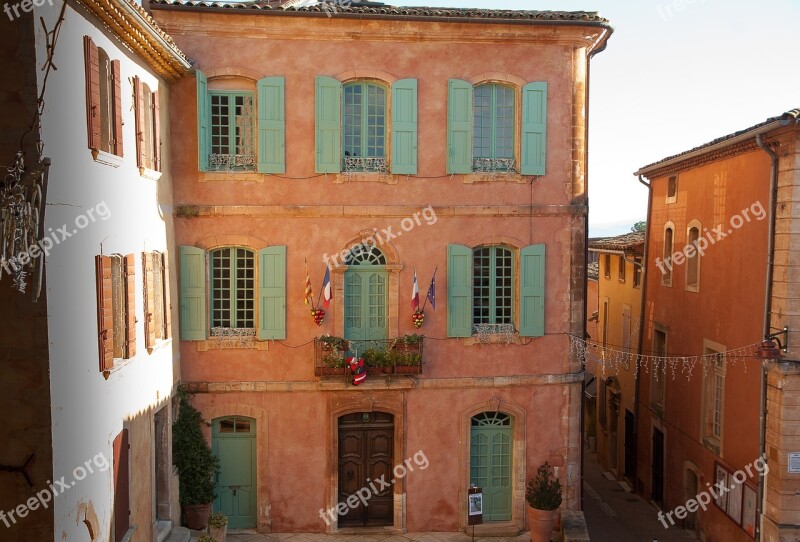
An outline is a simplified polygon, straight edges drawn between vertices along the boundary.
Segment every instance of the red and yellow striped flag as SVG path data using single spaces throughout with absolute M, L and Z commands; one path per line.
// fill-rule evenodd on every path
M 311 282 L 307 264 L 307 261 L 305 261 L 306 275 L 305 287 L 304 300 L 305 304 L 313 306 L 313 295 Z

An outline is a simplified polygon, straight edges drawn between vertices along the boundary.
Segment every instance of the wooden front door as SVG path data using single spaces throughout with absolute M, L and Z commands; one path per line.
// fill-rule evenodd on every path
M 220 470 L 216 477 L 214 511 L 226 513 L 229 520 L 228 528 L 256 528 L 256 485 L 255 481 L 256 465 L 256 421 L 250 418 L 238 417 L 231 417 L 214 420 L 212 431 L 212 448 L 214 453 L 220 459 Z
M 346 415 L 339 418 L 338 436 L 339 454 L 339 480 L 338 503 L 346 503 L 351 495 L 367 495 L 368 506 L 364 506 L 361 501 L 338 518 L 338 527 L 383 526 L 392 526 L 394 513 L 393 487 L 393 437 L 394 427 L 392 414 L 378 412 L 365 412 Z M 377 480 L 383 480 L 389 487 L 379 484 Z
M 512 505 L 511 485 L 512 470 L 512 445 L 513 435 L 510 415 L 498 412 L 485 412 L 471 418 L 470 459 L 470 482 L 483 489 L 483 520 L 488 521 L 507 521 L 511 519 Z

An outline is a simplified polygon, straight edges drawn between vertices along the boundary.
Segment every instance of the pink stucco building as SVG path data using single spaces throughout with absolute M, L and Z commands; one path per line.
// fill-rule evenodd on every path
M 484 489 L 484 524 L 509 533 L 525 529 L 525 484 L 542 462 L 551 462 L 565 486 L 564 508 L 580 507 L 582 367 L 569 353 L 568 334 L 583 336 L 585 321 L 586 155 L 589 60 L 604 48 L 612 27 L 596 13 L 397 8 L 365 3 L 284 9 L 263 3 L 205 4 L 156 0 L 150 7 L 154 16 L 192 61 L 197 74 L 173 86 L 170 125 L 179 274 L 182 378 L 208 422 L 211 444 L 222 461 L 215 506 L 230 515 L 231 526 L 269 531 L 457 530 L 466 528 L 467 490 L 472 482 Z M 328 265 L 334 298 L 319 328 L 304 301 L 307 264 L 316 299 Z M 410 302 L 415 269 L 422 302 L 436 270 L 436 309 L 428 302 L 421 330 L 414 329 Z M 354 387 L 338 369 L 349 354 L 365 357 L 374 367 L 364 383 Z M 395 340 L 415 331 L 426 335 L 417 351 L 400 350 Z M 347 339 L 347 351 L 324 350 L 322 334 Z

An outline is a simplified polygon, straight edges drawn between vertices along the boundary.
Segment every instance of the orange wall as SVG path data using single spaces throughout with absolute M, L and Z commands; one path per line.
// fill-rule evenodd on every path
M 680 172 L 678 179 L 678 194 L 676 203 L 666 204 L 667 176 L 653 179 L 652 221 L 650 225 L 646 320 L 643 354 L 652 351 L 654 322 L 668 326 L 667 351 L 673 355 L 701 355 L 705 339 L 724 345 L 728 350 L 758 342 L 762 335 L 762 327 L 768 220 L 756 220 L 757 208 L 750 212 L 750 220 L 737 229 L 730 227 L 730 218 L 761 202 L 765 213 L 768 205 L 769 159 L 765 153 L 757 150 Z M 759 455 L 760 361 L 747 357 L 728 361 L 725 383 L 723 437 L 721 458 L 701 443 L 702 368 L 696 367 L 690 379 L 678 375 L 666 379 L 665 418 L 662 422 L 666 444 L 666 510 L 684 504 L 683 463 L 691 460 L 702 472 L 701 487 L 714 479 L 714 462 L 719 461 L 733 471 L 752 463 Z M 690 292 L 685 287 L 686 264 L 673 266 L 672 287 L 663 286 L 655 258 L 663 254 L 663 227 L 670 220 L 675 226 L 674 251 L 682 250 L 687 243 L 687 226 L 696 218 L 709 233 L 721 223 L 726 237 L 712 243 L 701 258 L 699 292 Z M 659 421 L 649 410 L 649 377 L 641 378 L 639 441 L 639 475 L 648 496 L 650 491 L 651 425 Z M 700 519 L 701 527 L 712 540 L 753 540 L 713 505 Z

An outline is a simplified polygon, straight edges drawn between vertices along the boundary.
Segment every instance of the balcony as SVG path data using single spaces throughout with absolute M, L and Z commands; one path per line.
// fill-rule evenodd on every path
M 209 170 L 214 171 L 256 171 L 256 162 L 255 155 L 251 154 L 219 154 L 213 153 L 209 155 Z
M 356 356 L 364 360 L 368 374 L 422 374 L 424 337 L 420 335 L 413 335 L 409 334 L 392 339 L 380 340 L 348 340 L 338 337 L 326 336 L 314 338 L 314 367 L 316 376 L 328 376 L 349 374 L 346 361 L 350 356 Z

